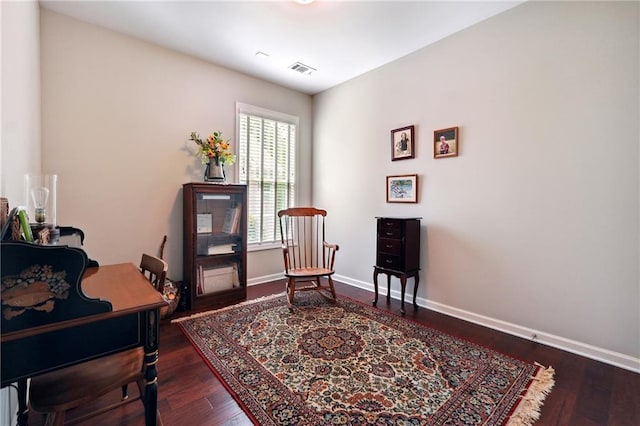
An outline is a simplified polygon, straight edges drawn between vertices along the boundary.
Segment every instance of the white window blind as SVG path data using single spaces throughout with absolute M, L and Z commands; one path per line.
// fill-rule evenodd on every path
M 253 245 L 279 242 L 280 238 L 277 211 L 295 205 L 296 173 L 295 160 L 298 118 L 246 105 L 239 104 L 237 109 L 238 131 L 238 163 L 239 183 L 247 184 L 248 212 L 248 243 Z

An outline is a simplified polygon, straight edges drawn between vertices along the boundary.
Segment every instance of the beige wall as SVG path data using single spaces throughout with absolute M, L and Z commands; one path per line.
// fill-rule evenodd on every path
M 337 273 L 352 283 L 371 289 L 372 266 L 375 261 L 375 215 L 422 216 L 422 272 L 418 296 L 424 305 L 529 336 L 535 333 L 548 343 L 611 360 L 638 369 L 640 353 L 639 232 L 639 3 L 534 2 L 524 4 L 435 44 L 314 97 L 314 202 L 330 211 L 331 241 L 340 244 Z M 385 175 L 418 173 L 419 177 L 419 202 L 414 205 L 385 203 Z M 390 129 L 416 125 L 416 159 L 390 161 Z M 454 158 L 432 159 L 433 130 L 460 126 L 460 155 Z M 335 153 L 341 153 L 343 167 L 322 167 L 335 163 Z
M 202 180 L 204 166 L 190 153 L 194 145 L 187 138 L 192 130 L 204 134 L 220 129 L 226 138 L 235 139 L 235 105 L 237 101 L 299 116 L 300 193 L 302 203 L 310 198 L 311 97 L 162 48 L 42 9 L 41 14 L 43 172 L 58 174 L 58 223 L 81 226 L 87 235 L 86 246 L 89 255 L 103 263 L 138 262 L 142 252 L 157 253 L 163 235 L 169 235 L 165 255 L 169 265 L 169 276 L 179 280 L 182 276 L 182 183 Z M 281 261 L 273 262 L 273 253 L 253 252 L 248 257 L 248 279 L 282 272 Z
M 26 205 L 24 197 L 24 175 L 28 173 L 35 174 L 40 172 L 40 58 L 39 31 L 39 5 L 33 1 L 23 2 L 1 2 L 0 9 L 2 17 L 1 34 L 1 133 L 2 137 L 0 145 L 0 194 L 8 198 L 11 206 Z
M 28 173 L 37 174 L 40 170 L 40 113 L 39 32 L 39 8 L 37 2 L 8 2 L 0 1 L 0 55 L 1 59 L 0 78 L 1 82 L 0 125 L 0 196 L 7 197 L 12 207 L 25 204 L 23 189 L 24 175 Z M 17 424 L 17 394 L 13 388 L 8 387 L 0 390 L 0 425 Z

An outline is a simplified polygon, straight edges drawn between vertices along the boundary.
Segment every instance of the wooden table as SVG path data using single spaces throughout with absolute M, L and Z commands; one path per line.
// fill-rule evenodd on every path
M 155 426 L 157 421 L 157 372 L 159 329 L 159 308 L 167 305 L 160 293 L 156 291 L 134 264 L 124 263 L 87 269 L 81 282 L 81 289 L 85 296 L 111 302 L 112 311 L 105 312 L 2 334 L 0 338 L 1 344 L 1 377 L 2 387 L 17 381 L 19 402 L 18 425 L 26 425 L 28 413 L 26 402 L 26 380 L 31 377 L 143 345 L 144 355 L 146 388 L 143 397 L 145 409 L 145 425 Z

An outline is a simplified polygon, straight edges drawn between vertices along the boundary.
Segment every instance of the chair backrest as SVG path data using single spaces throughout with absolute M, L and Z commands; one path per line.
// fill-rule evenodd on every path
M 328 267 L 327 251 L 324 246 L 325 238 L 325 218 L 327 214 L 326 210 L 319 209 L 312 207 L 296 207 L 279 211 L 281 241 L 287 257 L 284 265 L 289 269 Z
M 82 247 L 84 244 L 85 233 L 79 228 L 68 226 L 58 226 L 59 234 L 58 245 L 67 245 L 73 247 Z
M 140 268 L 142 272 L 156 289 L 157 290 L 162 293 L 164 289 L 164 286 L 167 274 L 168 266 L 165 261 L 157 257 L 147 254 L 143 254 L 141 259 Z

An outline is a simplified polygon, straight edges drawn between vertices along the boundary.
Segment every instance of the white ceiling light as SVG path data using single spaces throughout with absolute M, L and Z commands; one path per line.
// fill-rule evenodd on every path
M 315 0 L 294 0 L 296 3 L 304 5 L 312 3 Z

